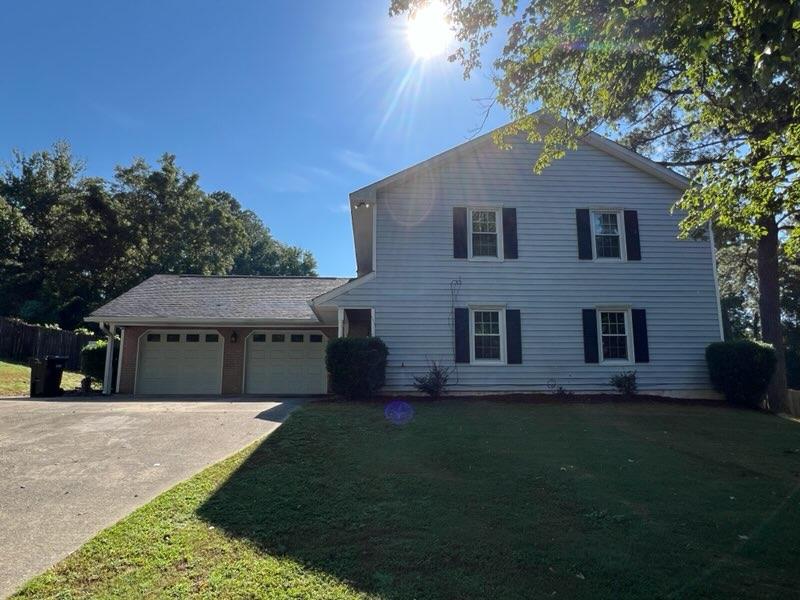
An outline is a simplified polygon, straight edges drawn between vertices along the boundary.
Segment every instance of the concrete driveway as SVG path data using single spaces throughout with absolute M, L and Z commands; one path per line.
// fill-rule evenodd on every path
M 79 547 L 98 531 L 110 525 L 170 487 L 276 429 L 300 401 L 162 401 L 156 399 L 145 401 L 46 401 L 0 400 L 0 598 L 8 595 L 29 578 L 42 571 Z

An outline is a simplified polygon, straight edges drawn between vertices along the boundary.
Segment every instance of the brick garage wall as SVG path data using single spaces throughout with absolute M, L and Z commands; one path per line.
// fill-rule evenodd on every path
M 122 347 L 118 394 L 134 394 L 139 337 L 149 330 L 195 330 L 200 329 L 217 331 L 221 335 L 224 345 L 222 381 L 222 394 L 227 395 L 238 395 L 243 393 L 244 357 L 246 337 L 253 331 L 288 330 L 302 331 L 303 330 L 320 331 L 329 338 L 336 337 L 338 329 L 327 327 L 305 328 L 285 328 L 277 327 L 255 328 L 203 327 L 178 327 L 160 326 L 154 327 L 130 326 L 124 328 L 124 338 Z M 235 343 L 231 342 L 231 335 L 235 330 L 238 338 Z

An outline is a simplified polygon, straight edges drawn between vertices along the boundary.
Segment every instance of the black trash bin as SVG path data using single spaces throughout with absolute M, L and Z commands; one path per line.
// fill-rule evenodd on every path
M 40 397 L 45 395 L 44 391 L 45 379 L 45 364 L 43 360 L 34 358 L 29 361 L 30 369 L 31 367 L 30 380 L 30 397 Z
M 50 355 L 45 358 L 44 363 L 44 372 L 43 395 L 47 397 L 59 396 L 63 394 L 61 387 L 61 381 L 63 372 L 68 358 L 64 356 L 54 356 Z

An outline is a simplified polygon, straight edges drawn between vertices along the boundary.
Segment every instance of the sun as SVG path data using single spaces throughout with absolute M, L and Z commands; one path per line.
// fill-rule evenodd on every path
M 418 58 L 425 59 L 438 55 L 444 52 L 452 38 L 452 32 L 443 3 L 433 0 L 411 16 L 408 23 L 407 32 L 408 41 L 413 52 Z

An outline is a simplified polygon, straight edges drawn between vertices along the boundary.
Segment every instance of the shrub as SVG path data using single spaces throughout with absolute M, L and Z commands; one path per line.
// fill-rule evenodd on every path
M 426 394 L 434 399 L 439 398 L 444 392 L 448 383 L 449 378 L 453 371 L 452 368 L 443 366 L 436 361 L 431 361 L 428 372 L 422 376 L 418 376 L 414 378 L 414 387 L 419 391 Z
M 80 371 L 85 375 L 99 381 L 103 381 L 104 377 L 107 340 L 98 340 L 87 344 L 81 351 L 80 362 Z M 116 381 L 116 376 L 119 352 L 119 344 L 117 343 L 114 350 L 113 376 L 112 381 Z
M 612 376 L 609 381 L 610 385 L 616 389 L 621 394 L 627 397 L 635 395 L 638 388 L 636 377 L 636 371 L 623 371 Z
M 349 338 L 345 337 L 331 340 L 328 344 L 326 350 L 326 367 L 330 376 L 330 388 L 333 393 L 350 399 L 361 398 L 369 398 L 384 385 L 388 350 L 383 341 L 378 337 Z
M 776 366 L 776 358 L 774 350 L 770 344 L 745 340 L 726 342 L 715 342 L 706 347 L 706 358 L 710 378 L 715 390 L 723 394 L 729 403 L 742 406 L 759 407 Z

